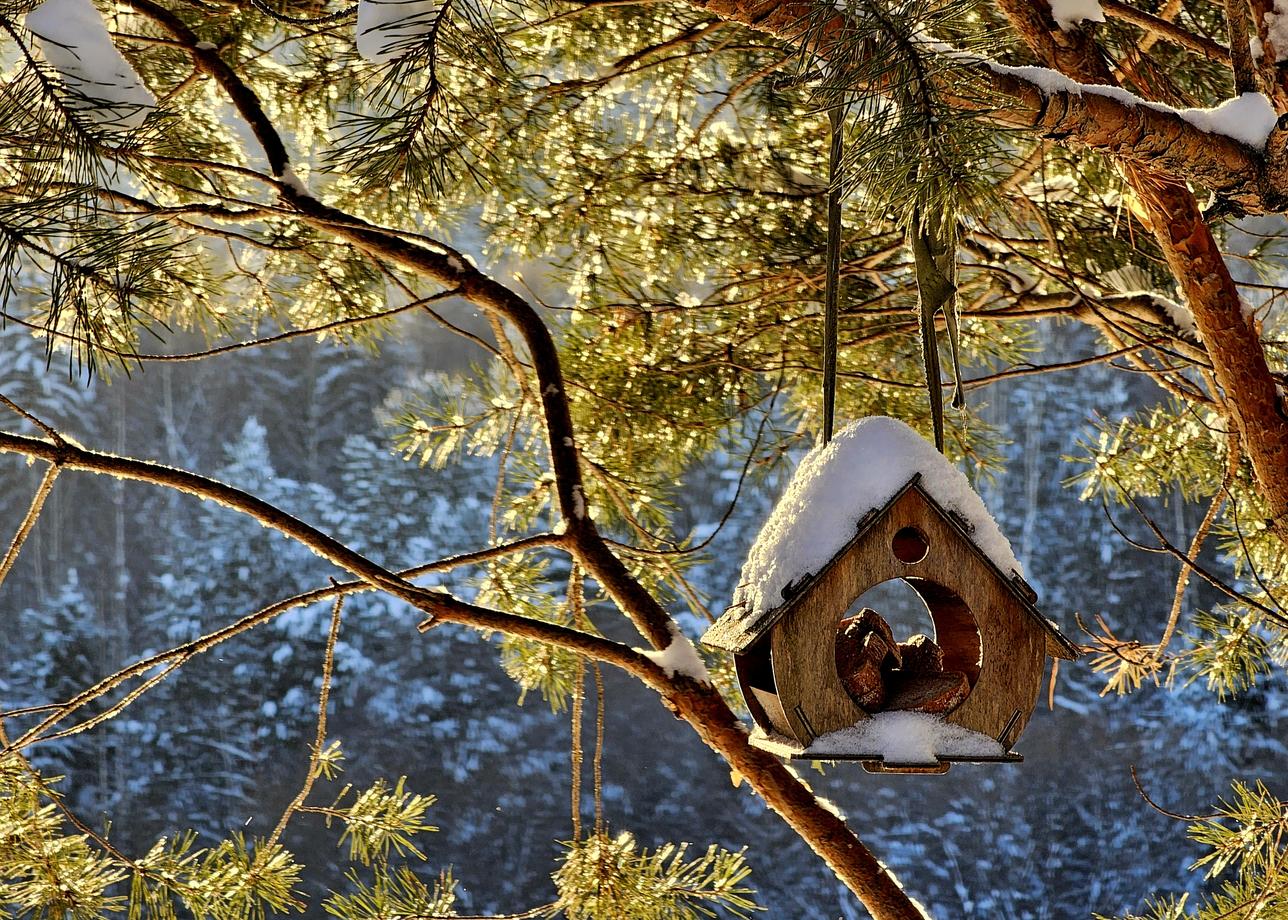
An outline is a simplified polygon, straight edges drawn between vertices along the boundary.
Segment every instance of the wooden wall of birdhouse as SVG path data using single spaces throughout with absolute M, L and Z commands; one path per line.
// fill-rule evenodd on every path
M 1035 595 L 1016 573 L 1004 573 L 972 540 L 969 525 L 940 506 L 915 476 L 881 508 L 869 511 L 857 525 L 855 535 L 823 569 L 789 590 L 781 606 L 750 619 L 731 609 L 706 633 L 705 643 L 734 652 L 739 680 L 754 720 L 769 734 L 804 749 L 818 736 L 856 725 L 871 717 L 846 690 L 837 666 L 837 627 L 842 615 L 868 590 L 891 579 L 902 579 L 923 598 L 935 628 L 934 641 L 943 651 L 942 671 L 966 675 L 970 693 L 944 716 L 947 721 L 998 740 L 1007 752 L 1026 724 L 1036 704 L 1046 657 L 1075 658 L 1078 650 L 1034 608 Z

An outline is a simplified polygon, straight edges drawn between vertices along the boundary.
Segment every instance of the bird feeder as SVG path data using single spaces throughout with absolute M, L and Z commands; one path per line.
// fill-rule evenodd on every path
M 808 456 L 754 545 L 733 604 L 702 638 L 706 645 L 733 653 L 741 691 L 757 727 L 752 743 L 792 759 L 859 760 L 872 772 L 945 772 L 952 762 L 1015 762 L 1022 759 L 1012 748 L 1034 710 L 1047 658 L 1074 659 L 1079 651 L 1035 606 L 1036 594 L 1021 576 L 1004 537 L 962 475 L 915 432 L 893 419 L 871 418 L 854 425 Z M 935 633 L 898 644 L 878 612 L 866 609 L 843 621 L 852 604 L 873 587 L 900 578 L 925 602 Z

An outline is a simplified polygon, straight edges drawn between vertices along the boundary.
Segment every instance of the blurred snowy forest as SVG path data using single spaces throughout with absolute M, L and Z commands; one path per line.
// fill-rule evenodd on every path
M 1151 809 L 1135 790 L 1130 765 L 1158 804 L 1180 812 L 1206 811 L 1236 777 L 1288 785 L 1288 690 L 1281 670 L 1243 697 L 1221 701 L 1200 686 L 1169 693 L 1148 686 L 1130 698 L 1098 695 L 1104 683 L 1082 662 L 1060 670 L 1052 713 L 1041 708 L 1019 744 L 1022 766 L 956 766 L 946 777 L 869 776 L 852 764 L 808 775 L 935 916 L 1065 918 L 1138 909 L 1144 892 L 1180 892 L 1202 880 L 1186 869 L 1199 853 L 1178 823 Z M 391 568 L 485 545 L 495 461 L 466 459 L 439 472 L 399 457 L 385 418 L 438 373 L 466 369 L 471 356 L 420 321 L 407 320 L 374 352 L 303 342 L 191 364 L 153 364 L 110 381 L 73 379 L 58 358 L 47 368 L 43 344 L 15 324 L 0 333 L 0 391 L 88 445 L 166 462 L 233 482 L 329 532 Z M 532 694 L 522 707 L 489 642 L 455 625 L 417 634 L 418 615 L 387 596 L 351 598 L 339 643 L 331 735 L 344 741 L 350 782 L 406 774 L 413 789 L 436 795 L 426 872 L 451 864 L 465 913 L 505 910 L 547 901 L 559 840 L 568 839 L 569 719 Z M 324 581 L 330 569 L 299 546 L 224 508 L 139 484 L 68 472 L 4 588 L 0 694 L 11 709 L 60 699 L 130 661 Z M 328 611 L 325 604 L 292 612 L 191 662 L 118 720 L 32 751 L 40 768 L 65 775 L 72 805 L 88 820 L 113 815 L 112 838 L 127 850 L 188 825 L 215 838 L 237 830 L 262 833 L 298 787 L 307 760 Z M 1174 585 L 1176 563 L 1127 548 L 1098 502 L 1081 503 L 1064 481 L 1078 470 L 1064 459 L 1097 412 L 1113 418 L 1157 399 L 1151 383 L 1098 368 L 1007 380 L 981 392 L 982 416 L 1010 438 L 1004 474 L 977 485 L 1011 539 L 1046 613 L 1077 638 L 1075 618 L 1101 616 L 1119 634 L 1151 633 Z M 862 917 L 865 913 L 822 863 L 640 685 L 608 672 L 604 800 L 610 829 L 631 829 L 646 846 L 672 839 L 750 848 L 751 884 L 771 917 Z M 718 613 L 728 599 L 745 551 L 778 492 L 773 478 L 748 490 L 692 575 Z M 735 489 L 741 458 L 690 471 L 686 523 L 700 536 L 711 532 Z M 341 855 L 316 815 L 304 815 L 286 834 L 316 887 L 336 885 Z M 40 472 L 12 457 L 3 464 L 0 528 L 14 529 Z M 1089 353 L 1095 341 L 1082 328 L 1042 324 L 1043 361 L 1067 361 Z M 1175 501 L 1151 507 L 1159 523 L 1180 540 L 1192 532 L 1202 511 Z M 1145 535 L 1140 523 L 1118 508 L 1122 528 Z

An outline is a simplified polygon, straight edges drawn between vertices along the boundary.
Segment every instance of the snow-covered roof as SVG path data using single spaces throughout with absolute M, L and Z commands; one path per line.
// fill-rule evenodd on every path
M 1079 649 L 1033 606 L 1037 596 L 1023 580 L 1020 566 L 998 526 L 964 476 L 915 431 L 892 418 L 870 417 L 845 428 L 831 443 L 807 454 L 758 536 L 745 562 L 732 604 L 701 638 L 704 644 L 738 654 L 748 650 L 791 609 L 796 600 L 874 526 L 909 491 L 960 534 L 1015 599 L 1018 607 L 1047 633 L 1046 653 L 1068 660 L 1079 658 Z
M 1023 573 L 1006 538 L 963 474 L 916 431 L 898 420 L 879 416 L 865 418 L 844 428 L 827 444 L 815 448 L 805 456 L 751 548 L 732 601 L 742 618 L 753 619 L 782 605 L 786 587 L 820 571 L 855 537 L 858 523 L 869 510 L 882 508 L 919 473 L 919 486 L 943 508 L 960 516 L 973 530 L 971 540 L 1004 575 Z

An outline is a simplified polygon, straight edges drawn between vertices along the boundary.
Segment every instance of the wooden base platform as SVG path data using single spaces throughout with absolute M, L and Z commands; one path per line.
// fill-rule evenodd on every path
M 872 752 L 832 751 L 809 749 L 808 753 L 796 743 L 780 735 L 766 733 L 760 727 L 752 731 L 749 741 L 755 746 L 789 760 L 826 761 L 858 761 L 868 773 L 937 774 L 946 773 L 953 763 L 1023 763 L 1023 756 L 1011 750 L 1000 756 L 972 755 L 940 755 L 933 761 L 909 763 L 887 762 L 885 754 Z

